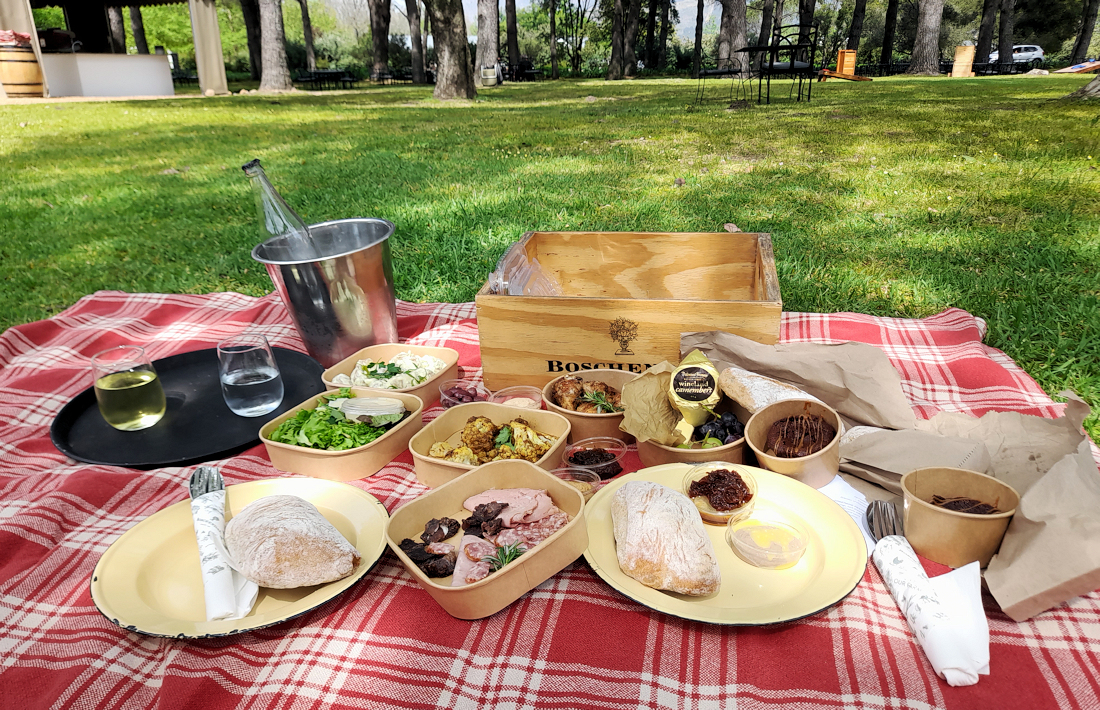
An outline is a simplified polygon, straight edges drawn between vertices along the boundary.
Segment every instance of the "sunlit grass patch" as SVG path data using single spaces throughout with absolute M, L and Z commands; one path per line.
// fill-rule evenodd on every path
M 531 229 L 720 231 L 726 222 L 773 235 L 786 309 L 922 317 L 954 305 L 989 321 L 988 343 L 1013 357 L 1051 393 L 1073 386 L 1095 405 L 1100 403 L 1100 209 L 1100 143 L 1095 106 L 1058 99 L 1088 79 L 1052 76 L 971 79 L 876 79 L 873 83 L 816 83 L 812 103 L 785 101 L 729 111 L 721 101 L 694 107 L 695 83 L 680 78 L 611 83 L 595 80 L 506 84 L 467 102 L 437 102 L 428 87 L 388 87 L 348 93 L 0 107 L 0 272 L 0 326 L 49 316 L 95 289 L 190 292 L 231 289 L 258 295 L 271 290 L 266 274 L 248 256 L 260 236 L 240 164 L 259 156 L 282 195 L 310 222 L 353 216 L 384 216 L 397 223 L 394 250 L 398 295 L 409 300 L 469 301 L 507 245 Z

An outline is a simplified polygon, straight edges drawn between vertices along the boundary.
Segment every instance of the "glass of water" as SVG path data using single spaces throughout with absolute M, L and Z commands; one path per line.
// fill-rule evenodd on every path
M 161 384 L 154 369 L 143 348 L 136 346 L 117 346 L 98 353 L 92 357 L 94 391 L 101 414 L 112 427 L 124 431 L 136 431 L 153 426 L 164 416 L 166 409 L 166 398 Z
M 237 415 L 247 417 L 257 417 L 272 411 L 281 404 L 284 393 L 283 382 L 271 348 L 265 336 L 258 333 L 244 333 L 219 342 L 217 348 L 221 386 L 226 404 Z

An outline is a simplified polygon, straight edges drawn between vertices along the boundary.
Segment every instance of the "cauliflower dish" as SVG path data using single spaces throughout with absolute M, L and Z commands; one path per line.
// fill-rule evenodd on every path
M 558 439 L 535 431 L 527 421 L 521 418 L 516 418 L 500 426 L 496 425 L 485 416 L 474 416 L 469 418 L 461 433 L 459 446 L 453 446 L 446 442 L 437 442 L 431 446 L 428 454 L 432 457 L 474 466 L 492 461 L 508 459 L 523 459 L 534 463 L 547 453 Z

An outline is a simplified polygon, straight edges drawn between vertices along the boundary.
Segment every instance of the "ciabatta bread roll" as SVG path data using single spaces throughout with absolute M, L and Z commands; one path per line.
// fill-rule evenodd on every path
M 361 560 L 361 555 L 311 503 L 294 495 L 273 495 L 252 502 L 226 524 L 224 533 L 226 547 L 241 573 L 250 580 L 263 587 L 285 589 L 326 583 L 351 575 Z
M 808 399 L 819 402 L 820 400 L 789 384 L 736 367 L 728 367 L 721 372 L 719 378 L 719 386 L 723 393 L 745 408 L 751 414 L 775 402 L 793 399 Z
M 715 552 L 696 506 L 682 493 L 652 482 L 633 481 L 625 484 L 614 494 L 611 508 L 618 562 L 623 572 L 646 586 L 696 596 L 707 596 L 717 591 L 720 584 L 720 572 Z

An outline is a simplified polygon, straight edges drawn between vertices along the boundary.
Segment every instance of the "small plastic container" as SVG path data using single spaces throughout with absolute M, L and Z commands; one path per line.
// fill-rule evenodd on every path
M 580 440 L 566 448 L 563 457 L 563 462 L 570 467 L 590 471 L 598 475 L 600 479 L 605 480 L 612 478 L 622 472 L 621 461 L 627 451 L 627 445 L 623 440 L 610 437 L 593 437 Z M 588 465 L 572 461 L 574 454 L 591 449 L 602 449 L 614 455 L 614 459 L 598 465 Z
M 492 394 L 486 388 L 469 380 L 446 380 L 439 385 L 440 403 L 445 409 L 461 404 L 480 401 L 488 401 Z
M 519 408 L 532 409 L 543 409 L 542 390 L 531 386 L 514 386 L 499 390 L 490 397 L 489 401 Z
M 598 474 L 588 470 L 574 467 L 556 468 L 551 473 L 568 484 L 576 488 L 580 491 L 586 502 L 595 494 L 602 482 Z
M 756 481 L 752 474 L 742 466 L 720 461 L 698 464 L 692 467 L 683 479 L 683 493 L 690 498 L 699 511 L 704 522 L 715 525 L 726 525 L 732 521 L 739 521 L 748 518 L 754 510 L 758 488 Z M 749 499 L 738 507 L 728 510 L 716 510 L 706 496 L 691 497 L 689 490 L 693 482 L 701 480 L 712 472 L 719 470 L 726 470 L 737 474 L 751 493 Z
M 731 520 L 726 531 L 726 541 L 738 556 L 747 563 L 759 568 L 781 570 L 793 567 L 801 559 L 808 545 L 808 535 L 790 524 L 770 519 L 750 517 L 740 521 Z

